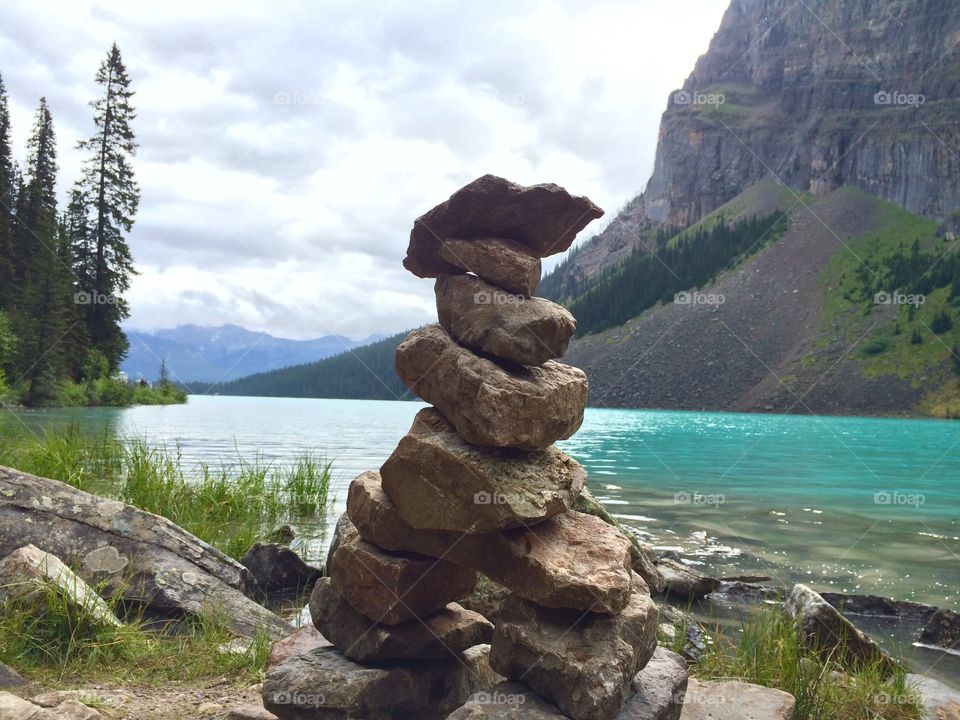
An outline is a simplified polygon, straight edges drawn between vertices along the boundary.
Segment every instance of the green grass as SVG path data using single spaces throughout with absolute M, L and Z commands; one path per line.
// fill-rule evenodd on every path
M 789 692 L 797 699 L 794 720 L 921 720 L 922 708 L 918 694 L 906 685 L 906 670 L 898 666 L 891 675 L 885 675 L 880 664 L 852 665 L 840 660 L 845 654 L 842 647 L 826 652 L 805 642 L 797 623 L 775 608 L 763 608 L 754 612 L 741 627 L 738 637 L 731 637 L 728 631 L 718 625 L 703 657 L 691 668 L 692 674 L 699 679 L 714 680 L 736 679 Z
M 139 438 L 117 439 L 108 433 L 86 434 L 75 427 L 33 435 L 21 427 L 0 426 L 0 463 L 33 474 L 61 481 L 85 491 L 117 499 L 167 518 L 238 560 L 253 543 L 279 524 L 323 516 L 330 500 L 331 463 L 312 453 L 305 453 L 288 462 L 265 462 L 258 454 L 248 460 L 237 453 L 237 461 L 214 467 L 203 463 L 190 470 L 185 468 L 179 448 L 152 447 Z
M 257 633 L 243 653 L 229 652 L 226 647 L 233 637 L 222 613 L 212 611 L 206 615 L 184 620 L 160 632 L 150 631 L 140 617 L 131 617 L 118 626 L 98 621 L 90 606 L 79 606 L 69 601 L 63 590 L 47 583 L 29 600 L 11 600 L 0 606 L 0 661 L 10 664 L 35 682 L 54 685 L 75 680 L 87 683 L 101 680 L 115 686 L 130 682 L 155 684 L 209 677 L 231 676 L 238 682 L 249 683 L 261 680 L 271 645 L 266 633 Z M 118 592 L 108 604 L 121 617 Z

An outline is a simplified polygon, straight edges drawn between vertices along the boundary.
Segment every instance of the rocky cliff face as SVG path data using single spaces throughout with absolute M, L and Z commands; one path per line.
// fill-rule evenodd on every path
M 644 193 L 626 207 L 625 214 L 589 243 L 547 287 L 558 297 L 620 259 L 628 248 L 647 241 L 651 224 L 689 225 L 760 180 L 772 176 L 795 190 L 824 195 L 842 185 L 852 185 L 924 216 L 941 219 L 960 205 L 960 4 L 953 0 L 733 0 L 716 35 L 681 89 L 671 96 L 662 120 L 654 171 Z

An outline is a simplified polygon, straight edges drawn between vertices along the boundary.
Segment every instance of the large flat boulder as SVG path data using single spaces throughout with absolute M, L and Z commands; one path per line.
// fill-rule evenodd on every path
M 432 614 L 471 592 L 477 581 L 476 571 L 464 566 L 414 553 L 386 551 L 361 538 L 359 534 L 346 541 L 342 540 L 334 556 L 330 578 L 332 586 L 357 611 L 379 623 L 394 625 Z
M 526 296 L 532 296 L 540 282 L 542 270 L 540 258 L 532 253 L 520 243 L 500 238 L 448 238 L 439 245 L 439 256 L 451 265 L 474 274 L 492 284 L 510 292 Z
M 441 275 L 435 283 L 435 293 L 440 323 L 457 342 L 479 352 L 524 365 L 541 365 L 549 360 L 562 357 L 576 329 L 576 321 L 573 315 L 563 307 L 544 298 L 530 297 L 509 293 L 473 275 Z
M 581 465 L 554 446 L 533 452 L 475 446 L 464 441 L 439 411 L 428 407 L 418 413 L 411 428 L 381 469 L 383 488 L 407 523 L 413 528 L 483 532 L 534 524 L 570 509 L 584 485 L 587 475 Z
M 579 231 L 593 220 L 602 216 L 603 211 L 586 198 L 574 196 L 555 184 L 541 184 L 524 187 L 494 175 L 484 175 L 455 192 L 450 198 L 415 220 L 403 266 L 418 277 L 435 277 L 439 274 L 455 274 L 460 268 L 444 259 L 439 252 L 440 245 L 448 238 L 470 239 L 492 237 L 510 239 L 524 246 L 536 257 L 544 257 L 567 250 Z
M 489 667 L 489 645 L 481 645 L 468 649 L 456 659 L 385 665 L 380 667 L 359 665 L 334 648 L 322 648 L 292 658 L 268 672 L 263 684 L 262 695 L 265 708 L 282 720 L 396 720 L 400 718 L 439 720 L 461 705 L 474 693 L 500 680 Z
M 120 622 L 100 595 L 78 576 L 57 557 L 29 544 L 0 559 L 0 605 L 11 601 L 29 605 L 37 604 L 42 608 L 46 605 L 48 594 L 53 591 L 86 617 L 102 626 L 121 626 Z
M 893 671 L 894 662 L 877 643 L 871 639 L 817 593 L 806 585 L 796 584 L 785 600 L 784 607 L 787 616 L 797 620 L 806 642 L 812 647 L 826 655 L 835 656 L 840 651 L 843 655 L 843 661 L 854 665 L 877 664 L 887 672 Z
M 490 663 L 494 670 L 508 678 L 522 681 L 576 720 L 609 720 L 619 712 L 630 695 L 633 678 L 646 664 L 655 651 L 658 613 L 642 580 L 637 576 L 637 592 L 632 593 L 629 604 L 617 616 L 546 608 L 516 597 L 508 598 L 504 603 L 491 646 Z
M 684 698 L 680 720 L 792 720 L 794 714 L 795 700 L 793 696 L 783 691 L 737 681 L 717 682 L 700 682 L 690 677 Z
M 123 503 L 83 492 L 63 483 L 0 467 L 0 558 L 29 543 L 60 558 L 90 585 L 104 584 L 109 594 L 120 592 L 127 603 L 143 607 L 151 614 L 169 617 L 206 614 L 213 607 L 221 608 L 234 633 L 252 637 L 261 629 L 277 640 L 292 632 L 292 626 L 250 598 L 262 592 L 246 568 L 168 520 Z
M 600 613 L 618 613 L 627 605 L 631 591 L 630 558 L 627 540 L 612 526 L 595 517 L 573 511 L 559 515 L 531 527 L 477 534 L 413 529 L 401 516 L 382 488 L 379 472 L 365 472 L 352 481 L 348 493 L 347 512 L 362 537 L 380 547 L 395 551 L 407 551 L 444 559 L 473 568 L 522 597 L 548 607 L 572 608 Z
M 388 660 L 438 660 L 449 659 L 471 647 L 491 642 L 493 624 L 477 613 L 468 610 L 455 603 L 451 603 L 432 615 L 391 626 L 373 622 L 367 617 L 356 611 L 332 586 L 329 578 L 322 578 L 315 586 L 310 599 L 310 613 L 316 628 L 348 657 L 359 662 L 372 662 Z
M 949 649 L 960 650 L 960 614 L 950 610 L 941 608 L 936 610 L 927 621 L 922 630 L 920 640 L 923 643 L 934 645 Z
M 568 716 L 560 712 L 556 706 L 541 697 L 524 685 L 513 681 L 503 681 L 486 690 L 476 693 L 462 706 L 448 716 L 448 720 L 568 720 Z
M 575 433 L 582 423 L 587 391 L 586 375 L 579 369 L 552 361 L 536 367 L 500 363 L 478 355 L 456 343 L 440 325 L 431 325 L 411 332 L 396 350 L 396 368 L 400 378 L 414 394 L 436 407 L 454 426 L 462 438 L 475 445 L 540 450 Z

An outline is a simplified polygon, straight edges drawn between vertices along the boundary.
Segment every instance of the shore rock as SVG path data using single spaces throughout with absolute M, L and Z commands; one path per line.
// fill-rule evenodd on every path
M 396 368 L 401 380 L 419 397 L 436 407 L 455 427 L 460 436 L 474 445 L 541 450 L 558 440 L 570 437 L 581 426 L 587 393 L 586 375 L 577 368 L 550 361 L 539 367 L 499 364 L 458 345 L 440 325 L 431 325 L 411 332 L 396 350 Z
M 700 598 L 716 590 L 719 586 L 719 581 L 709 577 L 695 569 L 679 561 L 664 558 L 660 560 L 656 567 L 663 580 L 665 591 L 669 594 L 681 599 Z
M 960 693 L 941 682 L 935 679 L 916 674 L 906 674 L 906 685 L 918 691 L 921 696 L 925 711 L 924 720 L 960 720 Z
M 440 257 L 449 264 L 472 273 L 494 285 L 514 293 L 526 296 L 533 295 L 541 280 L 542 268 L 541 260 L 521 244 L 513 241 L 500 238 L 448 238 L 441 243 L 439 249 Z
M 0 692 L 0 720 L 99 720 L 103 716 L 93 709 L 73 700 L 65 701 L 52 708 L 45 708 L 23 699 L 8 692 Z
M 619 613 L 629 601 L 631 585 L 628 542 L 616 529 L 596 517 L 573 511 L 556 516 L 532 527 L 477 534 L 412 529 L 403 519 L 382 488 L 378 472 L 365 472 L 352 481 L 348 492 L 347 511 L 362 537 L 379 547 L 395 551 L 407 551 L 438 557 L 473 568 L 522 597 L 548 607 L 572 608 L 600 613 Z
M 62 559 L 92 586 L 104 581 L 109 593 L 122 592 L 125 602 L 166 618 L 207 613 L 210 607 L 221 607 L 232 631 L 251 638 L 261 629 L 277 640 L 292 632 L 292 626 L 250 598 L 260 593 L 257 583 L 246 568 L 168 520 L 123 503 L 89 494 L 57 481 L 37 477 L 0 466 L 0 557 L 30 543 Z
M 121 626 L 120 622 L 103 599 L 56 556 L 41 550 L 34 545 L 28 544 L 16 550 L 0 560 L 0 605 L 14 601 L 28 605 L 35 602 L 43 606 L 46 602 L 44 593 L 51 587 L 56 587 L 66 600 L 75 608 L 82 610 L 84 615 L 102 626 Z
M 509 293 L 472 275 L 440 275 L 435 284 L 435 293 L 440 323 L 457 342 L 478 352 L 523 365 L 541 365 L 549 360 L 562 357 L 576 329 L 576 321 L 571 313 L 563 307 L 544 298 L 528 297 Z
M 948 609 L 937 609 L 932 615 L 923 628 L 921 633 L 920 642 L 935 645 L 949 649 L 960 650 L 960 614 Z
M 618 616 L 545 608 L 513 596 L 505 601 L 493 637 L 490 662 L 494 670 L 511 679 L 521 679 L 535 691 L 556 704 L 561 711 L 580 720 L 608 720 L 621 709 L 629 696 L 632 679 L 652 656 L 656 647 L 657 611 L 642 580 L 637 576 L 637 590 L 631 595 L 630 602 Z
M 465 651 L 458 659 L 368 667 L 355 663 L 334 648 L 323 648 L 293 658 L 269 671 L 263 683 L 262 694 L 265 708 L 282 720 L 394 720 L 398 718 L 414 718 L 425 720 L 440 720 L 462 704 L 474 693 L 500 680 L 489 667 L 489 645 L 480 645 Z
M 737 681 L 717 682 L 700 682 L 690 677 L 684 698 L 680 720 L 792 720 L 795 707 L 795 700 L 793 696 L 783 691 Z
M 844 614 L 853 614 L 886 617 L 893 617 L 918 621 L 925 624 L 937 610 L 936 606 L 918 602 L 897 600 L 879 596 L 824 592 L 820 593 L 821 597 Z
M 429 615 L 471 592 L 476 583 L 477 576 L 475 571 L 448 561 L 411 553 L 390 552 L 365 541 L 358 535 L 347 541 L 342 540 L 334 556 L 333 570 L 330 578 L 334 589 L 359 612 L 377 622 L 390 626 Z
M 807 641 L 824 653 L 835 653 L 838 648 L 842 648 L 845 656 L 844 660 L 851 664 L 879 664 L 888 672 L 893 669 L 893 660 L 885 653 L 881 647 L 855 626 L 817 593 L 806 585 L 796 584 L 785 601 L 784 609 L 789 617 L 799 619 L 803 634 Z
M 439 274 L 458 273 L 459 267 L 443 259 L 438 250 L 442 242 L 449 238 L 473 239 L 491 237 L 507 238 L 521 244 L 537 257 L 544 257 L 567 250 L 579 231 L 593 220 L 602 216 L 603 211 L 586 198 L 574 196 L 555 184 L 543 184 L 524 187 L 494 175 L 484 175 L 455 192 L 450 198 L 415 220 L 403 266 L 418 277 L 435 277 Z
M 15 670 L 9 666 L 1 662 L 0 663 L 0 688 L 13 687 L 25 684 L 26 680 Z
M 782 602 L 785 592 L 780 588 L 745 582 L 721 580 L 716 589 L 704 597 L 712 603 L 732 607 L 757 606 L 765 603 Z
M 482 448 L 468 444 L 456 432 L 451 424 L 436 409 L 428 408 L 418 413 L 410 430 L 381 469 L 383 487 L 405 521 L 414 528 L 484 532 L 533 524 L 568 510 L 583 488 L 587 475 L 581 465 L 554 446 L 541 451 L 528 452 L 494 448 Z
M 240 563 L 249 570 L 264 591 L 289 590 L 302 590 L 310 588 L 323 573 L 322 569 L 311 566 L 302 560 L 298 554 L 285 545 L 277 543 L 257 542 L 247 551 Z
M 450 603 L 433 615 L 392 626 L 375 623 L 355 610 L 331 585 L 329 578 L 322 578 L 315 586 L 310 599 L 310 612 L 317 629 L 346 655 L 357 662 L 409 659 L 446 660 L 473 646 L 490 643 L 494 626 L 478 613 L 467 610 L 455 603 Z
M 236 706 L 228 709 L 226 715 L 226 720 L 278 720 L 277 716 L 265 709 L 262 705 L 250 703 Z

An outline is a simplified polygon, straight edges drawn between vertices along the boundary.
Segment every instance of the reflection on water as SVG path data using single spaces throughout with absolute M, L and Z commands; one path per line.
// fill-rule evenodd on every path
M 561 446 L 589 469 L 593 491 L 616 515 L 660 549 L 679 551 L 718 575 L 766 574 L 785 586 L 800 580 L 823 589 L 880 594 L 956 607 L 960 585 L 960 424 L 952 422 L 590 409 L 579 433 Z M 87 428 L 104 427 L 179 448 L 186 462 L 232 462 L 257 452 L 266 460 L 286 458 L 312 448 L 335 462 L 332 515 L 301 531 L 317 539 L 311 551 L 321 555 L 329 520 L 343 510 L 348 482 L 362 471 L 380 466 L 406 431 L 421 403 L 261 398 L 193 397 L 186 406 L 59 410 L 20 414 L 24 423 L 34 426 L 78 422 Z

